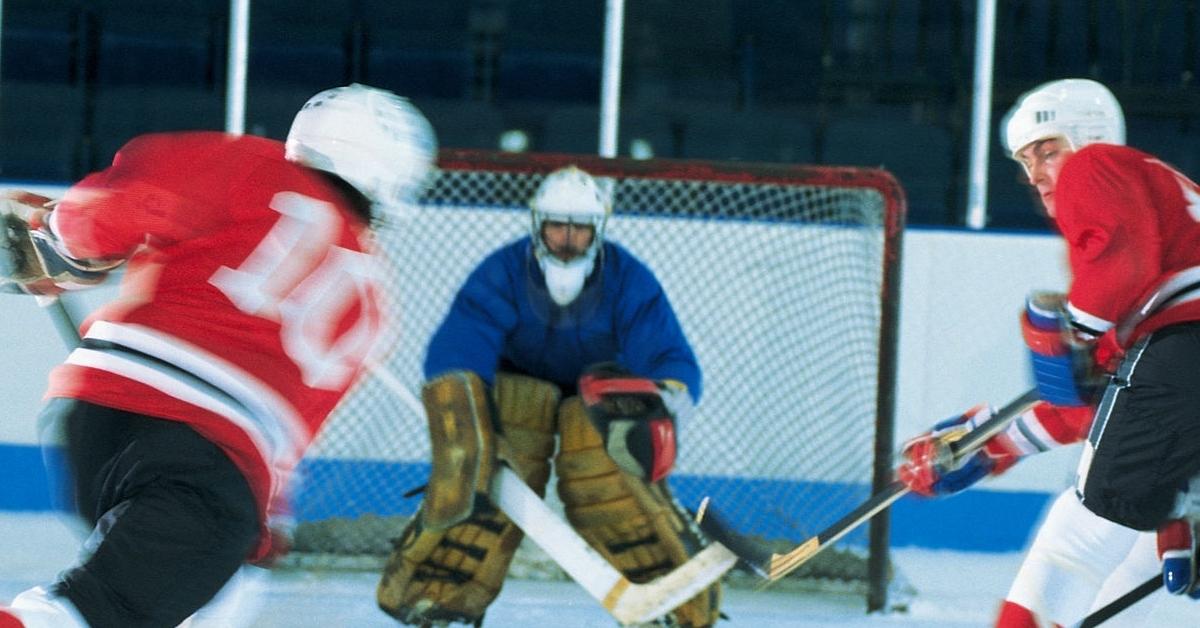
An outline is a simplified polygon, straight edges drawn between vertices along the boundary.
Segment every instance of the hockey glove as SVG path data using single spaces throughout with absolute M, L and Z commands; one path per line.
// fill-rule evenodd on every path
M 1065 296 L 1060 293 L 1034 292 L 1027 297 L 1025 309 L 1021 317 L 1023 337 L 1030 351 L 1031 363 L 1039 395 L 1043 400 L 1059 406 L 1085 406 L 1091 403 L 1103 382 L 1103 374 L 1096 367 L 1092 354 L 1093 337 L 1072 329 L 1066 307 Z
M 17 193 L 0 199 L 0 288 L 0 292 L 40 295 L 57 295 L 65 290 L 91 287 L 105 280 L 109 271 L 121 264 L 123 260 L 108 261 L 78 260 L 68 255 L 56 236 L 42 223 L 49 210 L 32 204 L 46 201 L 45 197 L 23 193 Z
M 656 482 L 666 477 L 674 463 L 676 455 L 675 423 L 677 418 L 691 410 L 691 400 L 684 385 L 670 380 L 660 382 L 634 376 L 615 363 L 602 363 L 589 368 L 579 379 L 579 390 L 589 418 L 604 439 L 606 451 L 623 471 L 649 482 Z
M 1200 583 L 1197 572 L 1197 554 L 1196 531 L 1192 523 L 1186 519 L 1170 519 L 1157 529 L 1157 551 L 1162 564 L 1163 586 L 1172 595 L 1187 595 L 1193 599 L 1200 599 Z
M 928 432 L 907 441 L 902 447 L 901 456 L 904 460 L 897 472 L 897 478 L 914 492 L 926 496 L 942 496 L 958 493 L 988 475 L 999 474 L 1011 467 L 1021 455 L 1012 449 L 1003 440 L 993 437 L 980 449 L 957 460 L 953 456 L 951 445 L 994 415 L 994 410 L 985 404 L 981 404 L 960 415 L 939 422 Z

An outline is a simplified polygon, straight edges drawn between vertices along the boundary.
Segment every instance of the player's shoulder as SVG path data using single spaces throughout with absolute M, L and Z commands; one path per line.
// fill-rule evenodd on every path
M 640 284 L 648 286 L 655 286 L 659 283 L 656 275 L 649 265 L 639 256 L 628 248 L 616 242 L 606 239 L 603 245 L 603 262 L 606 273 L 621 278 L 617 285 L 621 285 L 628 289 L 631 284 Z
M 517 275 L 523 272 L 530 254 L 531 241 L 528 235 L 508 241 L 487 253 L 477 265 L 473 274 L 478 279 L 486 278 L 489 283 L 494 283 L 502 277 Z
M 284 148 L 282 142 L 264 137 L 232 134 L 218 131 L 180 131 L 148 133 L 136 136 L 119 149 L 124 153 L 132 151 L 157 153 L 163 156 L 218 152 L 239 153 L 267 158 L 283 158 Z
M 649 273 L 649 267 L 640 257 L 627 247 L 610 239 L 606 239 L 603 244 L 604 255 L 607 260 L 623 270 L 632 270 L 640 272 L 644 271 Z
M 1064 170 L 1078 170 L 1105 169 L 1115 167 L 1124 169 L 1137 166 L 1144 163 L 1151 155 L 1130 146 L 1100 143 L 1094 143 L 1086 146 L 1077 151 L 1067 162 L 1064 166 Z
M 494 249 L 484 257 L 483 264 L 496 264 L 511 265 L 518 262 L 523 262 L 530 252 L 531 248 L 531 238 L 528 236 L 522 236 L 506 242 Z

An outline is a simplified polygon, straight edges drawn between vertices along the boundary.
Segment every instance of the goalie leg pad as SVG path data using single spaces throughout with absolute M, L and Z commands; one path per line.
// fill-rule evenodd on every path
M 427 415 L 432 452 L 432 468 L 420 514 L 424 529 L 443 530 L 465 520 L 471 515 L 476 492 L 487 493 L 495 457 L 495 442 L 486 386 L 478 376 L 468 371 L 454 371 L 438 377 L 426 383 L 422 390 L 422 399 Z
M 499 454 L 540 497 L 544 495 L 550 472 L 549 462 L 555 446 L 555 420 L 561 393 L 556 385 L 536 378 L 508 373 L 498 373 L 493 391 L 500 425 L 501 436 L 498 440 Z
M 563 403 L 558 417 L 561 446 L 554 465 L 558 475 L 558 491 L 565 507 L 567 518 L 588 543 L 634 583 L 644 583 L 668 572 L 685 562 L 704 546 L 703 537 L 692 521 L 669 493 L 665 482 L 647 483 L 621 471 L 606 452 L 603 439 L 589 419 L 579 398 L 571 398 Z M 719 581 L 673 611 L 667 618 L 670 626 L 712 626 L 718 619 L 721 593 Z
M 405 530 L 389 559 L 377 591 L 377 601 L 381 609 L 402 622 L 417 625 L 444 622 L 478 623 L 500 590 L 512 559 L 524 535 L 504 514 L 488 506 L 478 506 L 468 520 L 447 529 L 437 530 L 423 524 L 427 517 L 416 517 Z M 555 420 L 560 391 L 552 384 L 530 377 L 500 373 L 492 390 L 501 435 L 496 440 L 497 451 L 539 495 L 544 495 L 549 475 L 549 460 L 555 445 Z M 469 388 L 475 393 L 482 384 L 476 377 Z M 470 494 L 470 487 L 462 482 L 463 494 Z M 453 391 L 458 384 L 443 384 Z M 430 503 L 428 494 L 422 510 Z
M 403 532 L 385 566 L 376 594 L 379 608 L 402 623 L 421 626 L 455 622 L 479 625 L 487 608 L 499 593 L 511 561 L 524 534 L 498 510 L 481 507 L 466 521 L 445 530 L 432 530 L 422 527 L 420 517 L 414 517 Z

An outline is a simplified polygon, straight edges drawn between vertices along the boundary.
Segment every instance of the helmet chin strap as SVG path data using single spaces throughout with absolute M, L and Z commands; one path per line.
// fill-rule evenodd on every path
M 545 278 L 547 290 L 554 302 L 560 306 L 567 306 L 576 299 L 582 290 L 583 286 L 593 267 L 594 255 L 588 255 L 565 262 L 551 256 L 545 256 L 539 255 L 539 264 Z

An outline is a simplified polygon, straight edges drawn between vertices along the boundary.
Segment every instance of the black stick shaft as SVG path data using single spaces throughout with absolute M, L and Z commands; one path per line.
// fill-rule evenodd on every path
M 81 342 L 76 321 L 65 305 L 61 297 L 56 299 L 45 307 L 60 337 L 69 350 L 78 346 Z
M 710 507 L 700 521 L 701 528 L 711 537 L 728 547 L 749 566 L 769 581 L 775 581 L 787 575 L 821 551 L 873 517 L 910 491 L 908 486 L 899 481 L 894 481 L 883 490 L 872 496 L 834 523 L 785 554 L 779 554 L 762 544 L 734 533 L 720 514 Z M 1036 389 L 1030 389 L 998 410 L 993 416 L 957 441 L 951 444 L 951 450 L 955 458 L 967 455 L 981 447 L 989 439 L 1006 428 L 1013 419 L 1039 398 Z
M 1149 579 L 1103 607 L 1091 613 L 1079 624 L 1079 628 L 1093 628 L 1099 625 L 1148 596 L 1162 586 L 1162 578 L 1161 574 L 1156 574 Z

